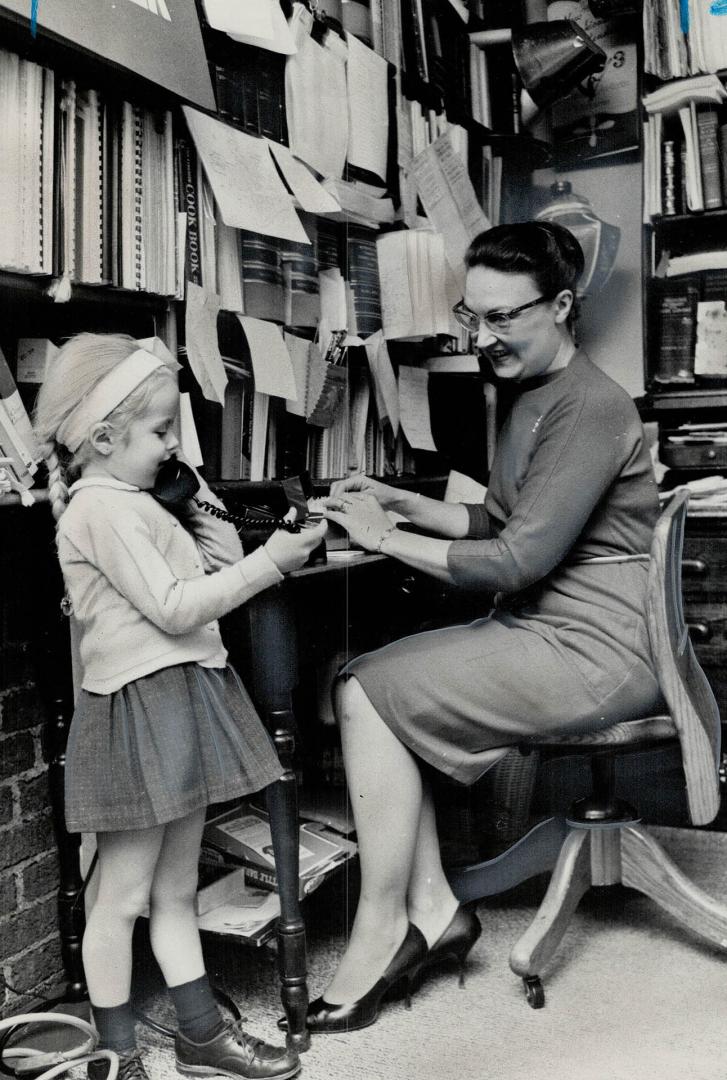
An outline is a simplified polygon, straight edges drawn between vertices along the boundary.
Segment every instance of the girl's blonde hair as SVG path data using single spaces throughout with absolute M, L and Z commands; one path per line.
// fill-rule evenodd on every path
M 49 366 L 38 396 L 34 413 L 34 427 L 48 470 L 49 497 L 55 520 L 60 518 L 68 503 L 68 487 L 78 476 L 83 465 L 90 459 L 91 447 L 86 439 L 74 454 L 57 441 L 57 432 L 69 415 L 86 395 L 119 363 L 138 350 L 139 345 L 131 336 L 123 334 L 81 333 L 70 338 L 61 348 Z M 162 367 L 150 375 L 121 402 L 104 420 L 115 432 L 122 432 L 134 418 L 142 413 L 162 380 L 175 376 L 169 367 Z

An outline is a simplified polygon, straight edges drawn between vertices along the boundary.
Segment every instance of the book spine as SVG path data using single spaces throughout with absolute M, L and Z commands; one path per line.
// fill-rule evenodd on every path
M 696 319 L 700 290 L 699 279 L 679 279 L 681 280 L 654 282 L 657 287 L 656 302 L 656 324 L 658 328 L 658 353 L 656 359 L 654 378 L 657 383 L 689 383 L 694 381 L 694 355 L 696 335 Z
M 134 287 L 138 290 L 142 290 L 145 286 L 144 247 L 143 180 L 144 128 L 144 116 L 143 111 L 140 107 L 134 106 L 133 111 L 134 195 L 134 223 L 133 227 L 134 237 L 133 265 L 134 277 Z
M 720 174 L 723 193 L 727 193 L 727 122 L 718 126 L 718 143 L 720 170 Z
M 697 112 L 697 122 L 700 164 L 702 180 L 704 209 L 714 209 L 722 206 L 722 187 L 720 171 L 720 157 L 718 143 L 718 121 L 717 114 L 710 110 L 702 110 Z
M 179 186 L 180 209 L 187 214 L 186 245 L 186 279 L 195 284 L 202 286 L 198 206 L 196 153 L 189 139 L 180 137 L 177 141 L 177 156 L 179 172 Z
M 677 177 L 674 140 L 665 140 L 662 145 L 662 195 L 663 215 L 672 216 L 677 213 L 677 196 L 676 181 Z

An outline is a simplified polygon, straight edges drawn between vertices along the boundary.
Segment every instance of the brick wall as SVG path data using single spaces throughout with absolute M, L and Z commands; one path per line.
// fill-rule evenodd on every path
M 0 1018 L 16 1014 L 63 989 L 65 981 L 59 942 L 57 913 L 58 863 L 48 793 L 48 776 L 44 753 L 43 728 L 49 714 L 48 696 L 58 692 L 52 684 L 57 677 L 57 662 L 63 665 L 62 628 L 57 609 L 59 583 L 53 559 L 52 532 L 48 507 L 39 507 L 29 510 L 0 506 L 0 841 Z M 49 650 L 57 654 L 50 661 Z

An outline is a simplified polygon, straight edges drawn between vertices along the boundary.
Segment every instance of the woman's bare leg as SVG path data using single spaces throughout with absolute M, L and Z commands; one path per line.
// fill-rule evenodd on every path
M 422 932 L 430 946 L 435 943 L 451 920 L 459 905 L 447 880 L 442 866 L 434 803 L 430 786 L 424 783 L 417 841 L 408 888 L 408 917 Z
M 419 841 L 423 800 L 422 778 L 416 760 L 385 724 L 354 677 L 337 685 L 336 696 L 346 773 L 357 832 L 361 870 L 361 894 L 348 946 L 324 998 L 331 1004 L 348 1003 L 361 998 L 378 980 L 405 937 L 409 918 L 407 902 L 415 855 L 420 848 L 422 858 L 428 857 L 433 847 L 428 827 Z M 437 868 L 443 880 L 437 847 L 436 866 L 418 868 L 414 876 L 417 907 L 423 911 L 425 907 L 421 894 L 429 881 L 438 881 Z M 453 907 L 436 932 L 437 937 L 451 917 Z

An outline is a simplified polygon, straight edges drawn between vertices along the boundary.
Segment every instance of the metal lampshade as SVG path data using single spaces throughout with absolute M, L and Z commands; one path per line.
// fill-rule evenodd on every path
M 537 106 L 542 109 L 558 99 L 564 97 L 584 79 L 602 69 L 606 60 L 606 54 L 574 21 L 568 19 L 532 23 L 512 32 L 512 48 L 514 60 L 523 86 Z

